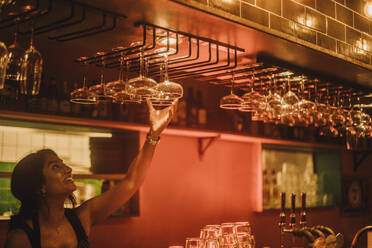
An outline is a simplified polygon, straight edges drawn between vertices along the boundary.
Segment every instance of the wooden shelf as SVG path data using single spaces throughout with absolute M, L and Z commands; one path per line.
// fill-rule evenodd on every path
M 125 177 L 125 174 L 73 174 L 73 178 L 76 179 L 104 179 L 113 180 L 117 180 L 121 179 Z M 0 172 L 0 178 L 10 178 L 12 173 L 10 172 Z
M 142 124 L 126 122 L 105 120 L 100 120 L 63 116 L 43 114 L 39 114 L 4 110 L 0 110 L 0 118 L 4 119 L 20 121 L 42 122 L 44 123 L 68 125 L 74 125 L 93 128 L 100 128 L 128 130 L 138 131 L 144 133 L 148 132 L 150 126 Z M 346 148 L 341 145 L 316 143 L 269 138 L 251 136 L 246 134 L 238 134 L 231 132 L 223 132 L 207 130 L 195 129 L 180 127 L 169 127 L 163 131 L 163 135 L 169 135 L 200 138 L 215 138 L 219 140 L 237 142 L 268 144 L 277 144 L 291 146 L 299 146 L 308 147 L 327 148 L 338 149 L 342 150 Z

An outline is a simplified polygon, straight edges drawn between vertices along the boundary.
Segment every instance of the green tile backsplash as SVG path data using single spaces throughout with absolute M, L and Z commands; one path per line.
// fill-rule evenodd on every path
M 231 18 L 235 22 L 240 22 L 245 25 L 249 25 L 253 22 L 258 23 L 253 27 L 260 29 L 260 24 L 263 31 L 268 32 L 272 30 L 274 34 L 312 48 L 318 47 L 320 51 L 335 55 L 342 59 L 346 57 L 347 60 L 354 59 L 353 62 L 359 65 L 371 68 L 372 43 L 370 42 L 372 37 L 372 18 L 368 18 L 363 11 L 365 1 L 361 0 L 254 0 L 233 0 L 229 1 L 219 0 L 173 0 L 214 14 L 222 16 L 227 19 Z M 234 16 L 221 14 L 221 10 Z M 293 36 L 292 40 L 288 35 Z M 215 8 L 219 11 L 214 12 Z

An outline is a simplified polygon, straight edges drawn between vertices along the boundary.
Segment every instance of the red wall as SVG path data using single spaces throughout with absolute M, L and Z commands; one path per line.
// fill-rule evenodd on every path
M 140 191 L 140 217 L 126 218 L 112 218 L 93 228 L 90 238 L 92 248 L 110 247 L 148 248 L 163 248 L 169 245 L 183 245 L 186 237 L 198 236 L 200 228 L 205 225 L 226 222 L 247 220 L 251 222 L 252 230 L 257 242 L 257 248 L 267 245 L 274 247 L 279 247 L 278 212 L 274 211 L 259 213 L 254 211 L 260 204 L 260 170 L 261 148 L 259 144 L 234 142 L 217 140 L 209 148 L 203 157 L 199 159 L 197 138 L 164 135 L 159 144 L 150 170 L 146 180 Z M 371 214 L 358 217 L 341 217 L 339 208 L 320 208 L 308 210 L 308 217 L 309 225 L 321 224 L 329 226 L 337 232 L 345 233 L 347 244 L 355 233 L 362 225 L 372 224 Z M 342 175 L 354 175 L 352 169 L 352 157 L 346 153 L 342 154 Z M 369 167 L 372 159 L 368 158 L 363 164 L 355 175 L 371 176 L 372 171 Z M 6 230 L 6 223 L 2 222 L 0 226 L 0 246 L 3 246 Z M 145 136 L 141 135 L 142 142 Z

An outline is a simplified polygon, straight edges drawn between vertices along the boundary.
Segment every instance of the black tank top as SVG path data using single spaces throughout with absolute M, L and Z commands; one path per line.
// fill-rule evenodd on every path
M 14 223 L 12 218 L 10 226 L 10 230 L 15 229 L 21 229 L 25 231 L 30 241 L 32 248 L 41 248 L 40 233 L 40 229 L 39 224 L 38 217 L 36 214 L 32 220 L 33 226 L 33 230 L 23 219 L 22 221 L 18 220 Z M 69 209 L 65 208 L 65 215 L 67 219 L 68 219 L 74 230 L 77 238 L 78 244 L 78 248 L 89 248 L 89 244 L 87 236 L 83 227 L 78 217 L 73 209 Z

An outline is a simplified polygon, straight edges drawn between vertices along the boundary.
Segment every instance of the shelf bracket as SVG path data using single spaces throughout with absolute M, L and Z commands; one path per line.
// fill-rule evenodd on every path
M 202 158 L 206 151 L 212 144 L 216 139 L 220 138 L 220 134 L 216 135 L 218 136 L 208 137 L 199 137 L 198 140 L 198 148 L 199 158 Z
M 367 151 L 363 152 L 359 152 L 355 151 L 353 152 L 354 168 L 354 172 L 356 172 L 359 167 L 360 167 L 363 162 L 368 156 L 372 152 Z

